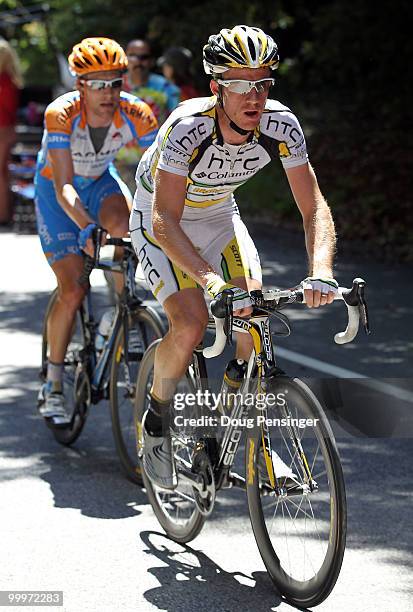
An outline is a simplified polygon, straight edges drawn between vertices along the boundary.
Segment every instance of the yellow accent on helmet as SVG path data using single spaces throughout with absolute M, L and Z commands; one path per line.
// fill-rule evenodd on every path
M 278 48 L 272 37 L 266 34 L 259 28 L 242 25 L 230 29 L 222 29 L 218 35 L 212 35 L 203 49 L 204 68 L 207 74 L 220 74 L 231 68 L 257 68 L 268 67 L 273 70 L 277 68 L 279 63 Z
M 128 61 L 124 50 L 117 42 L 108 38 L 98 37 L 84 38 L 80 43 L 74 46 L 72 52 L 68 58 L 69 66 L 72 73 L 76 76 L 82 76 L 94 72 L 118 70 L 123 72 L 127 69 Z

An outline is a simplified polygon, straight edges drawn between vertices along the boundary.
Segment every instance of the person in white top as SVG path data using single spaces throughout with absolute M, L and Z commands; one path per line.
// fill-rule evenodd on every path
M 274 158 L 281 158 L 294 198 L 302 216 L 309 263 L 309 275 L 305 281 L 306 301 L 309 307 L 323 306 L 332 302 L 338 285 L 333 276 L 333 256 L 335 248 L 335 230 L 330 210 L 320 191 L 315 174 L 308 160 L 304 136 L 297 119 L 289 109 L 277 101 L 267 99 L 279 61 L 277 46 L 273 39 L 258 28 L 238 25 L 231 30 L 225 29 L 210 37 L 203 50 L 204 66 L 211 79 L 212 99 L 196 99 L 186 102 L 173 112 L 140 162 L 136 176 L 137 184 L 130 224 L 132 240 L 153 293 L 163 305 L 169 321 L 169 331 L 157 348 L 150 407 L 144 418 L 144 467 L 149 477 L 158 485 L 174 487 L 170 437 L 162 434 L 162 418 L 171 403 L 175 382 L 183 376 L 196 346 L 203 338 L 208 319 L 204 289 L 215 299 L 226 288 L 231 288 L 234 298 L 234 313 L 240 317 L 252 313 L 248 291 L 261 288 L 261 272 L 257 251 L 240 217 L 233 194 L 236 188 Z M 251 351 L 250 336 L 245 334 L 238 337 L 236 358 L 247 360 Z

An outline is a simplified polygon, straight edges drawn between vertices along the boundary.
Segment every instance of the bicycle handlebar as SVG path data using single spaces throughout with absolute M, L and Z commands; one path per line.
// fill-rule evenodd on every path
M 360 318 L 363 324 L 366 334 L 370 334 L 367 306 L 364 295 L 365 281 L 360 278 L 355 278 L 351 288 L 339 287 L 334 300 L 343 300 L 346 304 L 348 312 L 348 322 L 345 331 L 336 333 L 334 339 L 337 344 L 344 344 L 352 341 L 358 333 Z M 215 322 L 216 332 L 215 340 L 212 346 L 206 347 L 203 351 L 204 357 L 209 358 L 217 356 L 223 352 L 225 345 L 229 343 L 232 331 L 232 296 L 231 291 L 224 291 L 220 300 L 214 300 L 211 304 L 211 311 Z M 252 291 L 250 294 L 252 306 L 259 309 L 276 310 L 290 304 L 305 303 L 305 292 L 300 286 L 293 289 L 282 290 L 276 289 L 264 291 Z
M 82 272 L 78 280 L 79 284 L 86 284 L 92 271 L 96 266 L 99 261 L 100 251 L 102 244 L 103 235 L 106 234 L 105 246 L 116 246 L 132 248 L 130 239 L 118 238 L 111 237 L 107 235 L 106 230 L 98 226 L 93 230 L 92 237 L 95 248 L 94 256 L 92 257 L 85 253 L 84 256 L 84 263 Z

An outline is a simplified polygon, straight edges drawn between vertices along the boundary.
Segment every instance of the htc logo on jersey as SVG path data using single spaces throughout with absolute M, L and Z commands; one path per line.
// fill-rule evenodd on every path
M 290 123 L 285 121 L 280 121 L 277 119 L 273 119 L 270 114 L 268 118 L 266 128 L 267 130 L 272 129 L 276 131 L 280 130 L 283 135 L 287 134 L 294 143 L 297 143 L 297 139 L 296 134 L 300 138 L 302 138 L 300 131 Z
M 186 135 L 182 138 L 175 142 L 186 151 L 189 151 L 185 143 L 188 143 L 189 147 L 196 143 L 197 138 L 197 134 L 201 136 L 206 134 L 205 124 L 202 123 L 188 131 Z
M 231 170 L 234 170 L 236 166 L 241 164 L 241 166 L 244 170 L 251 171 L 255 170 L 260 166 L 254 162 L 259 162 L 259 157 L 247 158 L 248 159 L 241 158 L 237 158 L 230 163 Z M 209 170 L 216 161 L 219 166 L 219 170 L 223 169 L 224 160 L 219 157 L 214 156 L 214 153 L 212 152 L 208 165 Z

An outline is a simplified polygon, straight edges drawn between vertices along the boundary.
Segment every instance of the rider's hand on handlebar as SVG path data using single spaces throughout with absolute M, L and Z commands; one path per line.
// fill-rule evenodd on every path
M 324 278 L 316 277 L 308 277 L 303 280 L 301 284 L 304 291 L 305 301 L 308 307 L 317 307 L 332 303 L 338 290 L 338 282 L 333 278 L 328 277 Z
M 94 234 L 99 225 L 95 224 L 90 224 L 83 228 L 80 232 L 78 238 L 78 244 L 81 249 L 88 255 L 93 258 L 95 257 L 95 252 L 96 246 L 94 240 Z M 106 233 L 104 229 L 103 231 L 100 244 L 102 247 L 106 241 Z
M 227 289 L 231 290 L 233 297 L 233 313 L 237 316 L 246 316 L 252 313 L 252 303 L 249 294 L 246 290 L 227 283 L 217 275 L 213 274 L 208 281 L 206 287 L 208 294 L 214 299 L 220 299 L 224 290 Z

